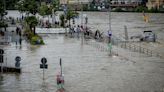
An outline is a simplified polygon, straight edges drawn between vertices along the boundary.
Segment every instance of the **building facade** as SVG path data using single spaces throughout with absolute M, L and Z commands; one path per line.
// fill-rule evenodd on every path
M 147 4 L 145 5 L 149 8 L 147 9 L 155 8 L 159 9 L 159 8 L 162 4 L 164 7 L 164 0 L 148 0 Z

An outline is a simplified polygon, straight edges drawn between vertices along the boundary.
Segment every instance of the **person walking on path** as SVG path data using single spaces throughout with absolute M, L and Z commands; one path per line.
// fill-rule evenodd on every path
M 77 37 L 79 38 L 80 33 L 81 29 L 80 31 L 80 27 L 79 24 L 76 30 L 77 32 Z

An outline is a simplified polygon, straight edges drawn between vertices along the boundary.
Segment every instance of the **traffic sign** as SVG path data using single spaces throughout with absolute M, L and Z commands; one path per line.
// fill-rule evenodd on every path
M 108 31 L 108 36 L 111 37 L 112 36 L 112 32 L 110 31 Z
M 47 60 L 44 56 L 41 60 L 42 65 L 41 63 L 40 65 L 40 68 L 43 69 L 47 69 L 48 67 L 49 66 L 45 63 L 47 63 Z
M 21 62 L 21 57 L 19 56 L 18 55 L 15 59 L 15 61 L 19 62 L 20 60 Z
M 48 65 L 46 64 L 40 64 L 40 68 L 43 69 L 43 68 L 46 69 L 48 68 Z
M 47 60 L 44 56 L 41 60 L 42 65 L 43 64 L 46 64 L 47 62 Z
M 0 49 L 0 54 L 4 54 L 4 50 L 2 49 Z

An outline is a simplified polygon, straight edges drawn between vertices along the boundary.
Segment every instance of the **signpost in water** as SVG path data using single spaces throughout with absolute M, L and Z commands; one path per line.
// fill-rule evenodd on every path
M 47 62 L 47 60 L 44 56 L 41 60 L 42 65 L 41 63 L 40 65 L 40 68 L 43 69 L 43 81 L 45 78 L 44 77 L 45 75 L 44 73 L 44 69 L 48 69 L 48 64 L 46 64 Z

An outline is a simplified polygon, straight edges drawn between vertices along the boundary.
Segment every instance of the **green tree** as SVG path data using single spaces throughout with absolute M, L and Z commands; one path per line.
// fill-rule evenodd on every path
M 38 3 L 34 0 L 20 0 L 16 5 L 16 7 L 19 11 L 28 13 L 29 14 L 30 13 L 34 15 L 37 13 L 38 9 Z
M 67 12 L 66 17 L 66 18 L 69 22 L 69 27 L 70 25 L 70 20 L 73 19 L 73 18 L 78 16 L 78 13 L 75 11 L 69 9 Z
M 34 16 L 27 16 L 29 17 L 25 17 L 25 21 L 30 29 L 30 31 L 34 33 L 34 36 L 36 34 L 35 30 L 38 23 L 37 18 Z
M 50 5 L 46 5 L 45 3 L 42 3 L 41 6 L 40 6 L 38 11 L 41 16 L 49 15 L 53 14 L 52 13 L 53 6 L 49 4 Z
M 0 20 L 2 20 L 4 15 L 5 15 L 5 9 L 3 1 L 0 1 Z
M 7 5 L 6 9 L 9 10 L 13 10 L 17 9 L 15 6 L 19 0 L 5 0 L 6 5 Z M 4 0 L 2 0 L 2 1 L 3 1 Z
M 59 5 L 58 7 L 59 1 L 57 0 L 52 0 L 52 3 L 46 4 L 47 3 L 42 3 L 40 7 L 39 8 L 39 14 L 42 16 L 51 15 L 53 19 L 52 22 L 53 20 L 53 24 L 55 19 L 56 22 L 56 20 L 55 16 L 54 16 L 59 7 Z
M 38 3 L 34 0 L 25 0 L 25 2 L 24 6 L 27 12 L 28 12 L 34 15 L 37 13 L 38 9 Z
M 3 26 L 6 30 L 7 24 L 4 20 L 4 18 L 3 20 L 4 16 L 8 13 L 5 11 L 4 2 L 2 1 L 0 1 L 0 28 L 3 28 Z
M 21 13 L 26 11 L 26 10 L 25 6 L 24 8 L 25 0 L 21 0 L 17 2 L 15 6 L 16 9 L 20 11 L 18 12 L 22 12 Z
M 65 24 L 64 20 L 64 16 L 65 18 L 64 14 L 61 14 L 60 17 L 60 22 L 61 20 L 60 26 L 64 27 L 64 22 Z
M 52 0 L 52 5 L 55 13 L 59 8 L 59 0 Z

